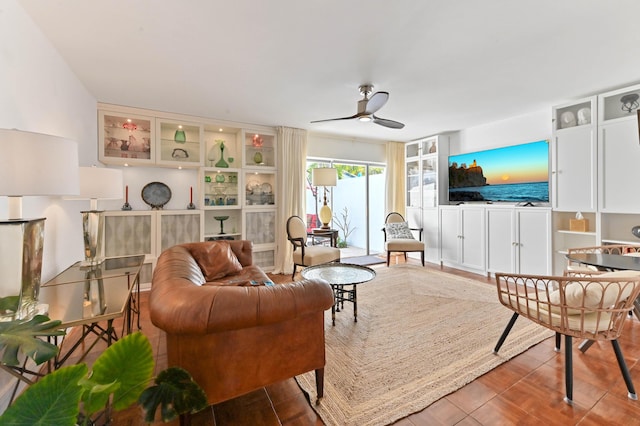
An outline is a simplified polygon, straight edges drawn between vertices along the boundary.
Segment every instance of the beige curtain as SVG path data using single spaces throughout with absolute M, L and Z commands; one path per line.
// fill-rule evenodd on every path
M 293 246 L 287 239 L 286 226 L 287 219 L 294 214 L 306 220 L 306 202 L 305 198 L 306 176 L 307 131 L 302 129 L 279 127 L 277 131 L 278 141 L 277 145 L 278 159 L 278 181 L 279 181 L 277 226 L 278 232 L 276 236 L 276 242 L 277 246 L 274 273 L 291 274 L 293 270 Z
M 397 212 L 405 216 L 405 186 L 406 182 L 405 175 L 405 159 L 404 157 L 405 147 L 404 143 L 394 142 L 388 142 L 386 145 L 386 162 L 387 166 L 386 171 L 386 202 L 385 206 L 387 214 L 391 212 Z

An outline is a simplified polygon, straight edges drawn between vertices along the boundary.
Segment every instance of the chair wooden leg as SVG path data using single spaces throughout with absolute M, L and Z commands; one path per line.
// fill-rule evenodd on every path
M 560 352 L 561 348 L 561 334 L 557 332 L 556 331 L 555 338 L 555 349 L 554 347 L 555 352 Z
M 389 251 L 387 251 L 387 261 L 386 263 L 388 268 L 390 264 L 390 258 L 391 252 Z
M 494 354 L 497 354 L 498 352 L 512 328 L 519 315 L 518 313 L 514 313 L 511 318 L 499 339 L 493 351 Z
M 324 384 L 324 368 L 320 368 L 315 370 L 316 387 L 317 393 L 316 405 L 320 404 L 320 401 L 323 396 Z
M 633 385 L 632 380 L 625 361 L 617 339 L 611 341 L 617 360 L 628 390 L 628 398 L 634 400 L 638 400 L 637 395 Z
M 292 276 L 292 280 L 294 279 L 296 272 L 297 265 L 295 263 L 294 266 Z
M 407 261 L 407 252 L 404 252 L 404 258 L 406 264 Z
M 421 262 L 423 267 L 425 266 L 424 255 L 424 251 L 425 250 L 421 251 Z
M 564 399 L 565 402 L 570 405 L 573 405 L 572 394 L 573 396 L 573 385 L 572 362 L 572 337 L 569 335 L 565 335 L 565 379 L 566 395 Z

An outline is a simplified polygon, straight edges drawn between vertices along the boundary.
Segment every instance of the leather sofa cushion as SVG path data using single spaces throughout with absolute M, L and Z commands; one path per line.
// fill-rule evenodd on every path
M 239 272 L 205 283 L 205 285 L 212 286 L 251 286 L 251 281 L 256 281 L 260 285 L 264 285 L 265 281 L 269 280 L 269 277 L 263 272 L 261 268 L 255 265 L 250 265 L 245 267 Z
M 218 279 L 242 271 L 242 266 L 230 246 L 226 241 L 218 241 L 217 244 L 204 244 L 191 247 L 191 254 L 200 267 L 207 282 L 214 281 Z

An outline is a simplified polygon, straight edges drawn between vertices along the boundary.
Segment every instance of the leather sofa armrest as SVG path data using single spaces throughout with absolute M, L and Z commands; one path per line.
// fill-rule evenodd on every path
M 150 298 L 150 311 L 152 322 L 161 329 L 171 334 L 201 334 L 253 327 L 281 322 L 311 312 L 329 309 L 333 303 L 333 293 L 329 284 L 322 280 L 302 280 L 294 283 L 271 286 L 196 286 L 187 279 L 174 278 L 153 282 Z

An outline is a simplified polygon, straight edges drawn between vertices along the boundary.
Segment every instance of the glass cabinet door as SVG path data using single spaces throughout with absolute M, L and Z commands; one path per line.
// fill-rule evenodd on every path
M 406 163 L 406 180 L 407 178 L 406 187 L 407 192 L 406 199 L 407 205 L 410 207 L 421 207 L 420 192 L 420 182 L 419 161 L 410 161 Z
M 244 167 L 275 167 L 275 135 L 246 131 L 244 139 Z
M 177 165 L 189 167 L 197 167 L 203 165 L 202 156 L 203 149 L 202 138 L 202 126 L 198 124 L 157 120 L 158 147 L 156 160 L 156 164 Z
M 437 180 L 438 175 L 437 168 L 437 158 L 433 156 L 422 160 L 422 196 L 423 198 L 422 203 L 423 207 L 436 207 L 438 204 L 437 193 L 438 195 Z
M 155 149 L 153 145 L 155 118 L 117 112 L 99 111 L 99 159 L 103 164 L 129 165 L 154 164 Z

